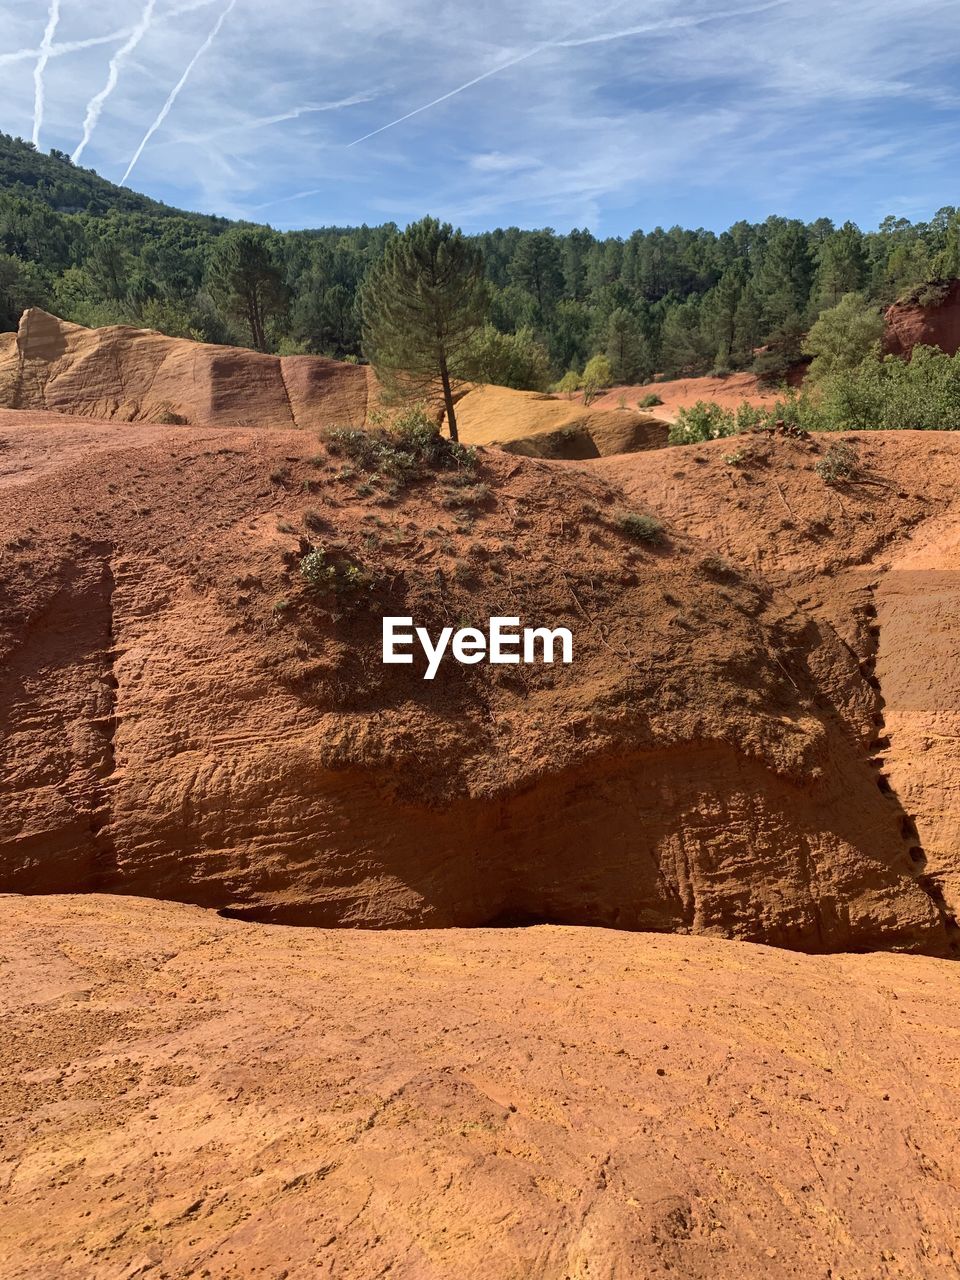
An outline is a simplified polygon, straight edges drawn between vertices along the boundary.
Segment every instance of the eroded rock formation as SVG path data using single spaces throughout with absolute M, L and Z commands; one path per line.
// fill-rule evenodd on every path
M 716 557 L 713 547 L 669 529 L 662 546 L 633 542 L 620 521 L 629 500 L 603 478 L 580 469 L 485 451 L 476 475 L 429 472 L 395 493 L 376 486 L 309 434 L 70 423 L 10 412 L 0 419 L 6 500 L 0 512 L 2 798 L 0 802 L 0 888 L 24 893 L 102 890 L 182 899 L 262 920 L 383 927 L 462 925 L 533 920 L 723 934 L 813 951 L 890 947 L 948 954 L 952 926 L 911 856 L 899 815 L 876 783 L 877 694 L 856 650 L 798 601 Z M 419 669 L 380 664 L 380 615 L 410 614 L 427 627 L 485 622 L 493 613 L 574 630 L 575 662 L 569 667 L 445 667 L 430 684 Z M 306 548 L 321 545 L 370 576 L 362 601 L 312 596 L 296 566 Z M 674 464 L 696 464 L 694 451 L 670 451 Z
M 909 356 L 915 346 L 923 344 L 938 347 L 953 356 L 960 348 L 960 280 L 955 280 L 942 287 L 930 286 L 927 291 L 933 293 L 933 300 L 902 301 L 891 306 L 886 313 L 885 350 L 894 355 Z

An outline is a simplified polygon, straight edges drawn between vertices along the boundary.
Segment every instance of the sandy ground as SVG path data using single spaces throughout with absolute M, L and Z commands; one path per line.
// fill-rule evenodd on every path
M 641 1277 L 885 1280 L 953 1276 L 960 1264 L 960 970 L 949 961 L 885 956 L 803 957 L 748 944 L 565 928 L 368 934 L 247 925 L 184 906 L 90 896 L 3 900 L 0 952 L 2 1147 L 0 1151 L 0 1272 L 6 1280 L 97 1280 L 243 1277 L 432 1280 L 629 1280 Z

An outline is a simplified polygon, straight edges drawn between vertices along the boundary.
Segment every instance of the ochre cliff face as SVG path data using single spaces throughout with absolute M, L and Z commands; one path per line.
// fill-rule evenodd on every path
M 909 356 L 915 346 L 923 344 L 938 347 L 953 356 L 960 348 L 960 280 L 953 280 L 946 289 L 942 298 L 936 304 L 926 306 L 916 303 L 903 302 L 894 304 L 886 311 L 886 327 L 884 346 L 889 353 L 901 356 Z
M 90 329 L 61 320 L 37 308 L 24 312 L 17 335 L 0 335 L 6 340 L 0 348 L 0 404 L 12 408 L 56 411 L 85 417 L 136 422 L 160 421 L 173 414 L 190 423 L 285 428 L 326 425 L 363 426 L 378 394 L 369 368 L 313 356 L 274 356 L 237 348 L 204 344 L 125 326 Z
M 100 890 L 181 899 L 264 921 L 385 928 L 541 921 L 720 934 L 814 951 L 892 947 L 948 955 L 953 941 L 949 915 L 913 860 L 901 810 L 876 783 L 877 692 L 860 656 L 832 625 L 673 526 L 661 547 L 631 543 L 618 521 L 630 499 L 598 473 L 484 451 L 475 477 L 430 472 L 390 495 L 303 432 L 127 426 L 0 414 L 4 501 L 0 509 L 0 737 L 0 890 L 28 893 Z M 422 680 L 422 668 L 382 666 L 380 616 L 411 615 L 435 633 L 442 625 L 484 625 L 492 613 L 574 631 L 572 666 L 501 668 L 444 665 L 433 683 Z M 311 596 L 296 565 L 306 547 L 321 545 L 363 567 L 374 583 L 361 600 Z
M 709 540 L 733 563 L 749 563 L 773 589 L 786 592 L 822 627 L 831 628 L 857 655 L 875 698 L 872 760 L 880 788 L 900 814 L 902 830 L 919 877 L 953 921 L 960 912 L 960 713 L 960 432 L 894 432 L 846 433 L 843 443 L 854 453 L 861 480 L 830 488 L 815 472 L 815 462 L 830 446 L 830 440 L 756 439 L 747 446 L 748 458 L 739 468 L 728 465 L 722 440 L 683 454 L 674 449 L 640 460 L 613 458 L 598 465 L 598 472 L 621 484 L 633 501 L 654 507 L 678 529 L 699 540 Z M 717 494 L 725 491 L 730 497 L 718 508 Z M 833 677 L 820 670 L 821 689 Z
M 383 405 L 379 385 L 372 368 L 316 356 L 274 356 L 234 347 L 202 344 L 124 325 L 90 329 L 70 323 L 36 308 L 24 311 L 17 334 L 0 334 L 0 407 L 66 413 L 90 418 L 140 422 L 180 421 L 191 424 L 236 427 L 315 429 L 330 426 L 363 426 L 396 409 Z M 458 389 L 461 438 L 468 444 L 497 444 L 516 453 L 542 457 L 585 458 L 664 447 L 667 443 L 668 423 L 651 414 L 611 407 L 589 409 L 566 398 L 496 387 L 463 385 Z M 430 411 L 441 413 L 439 400 Z

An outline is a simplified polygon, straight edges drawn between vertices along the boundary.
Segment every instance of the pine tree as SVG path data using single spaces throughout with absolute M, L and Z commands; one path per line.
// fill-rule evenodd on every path
M 815 289 L 818 309 L 835 306 L 847 294 L 861 291 L 866 279 L 868 266 L 861 231 L 850 221 L 824 239 L 820 251 Z
M 770 230 L 756 282 L 759 295 L 763 302 L 765 331 L 769 334 L 772 330 L 794 325 L 806 312 L 813 280 L 814 266 L 803 224 L 797 220 L 770 219 Z
M 272 233 L 256 229 L 237 227 L 226 232 L 216 240 L 208 261 L 207 276 L 211 292 L 225 309 L 248 327 L 253 345 L 259 352 L 268 350 L 267 330 L 271 320 L 284 312 L 288 301 L 288 293 L 284 281 L 279 245 Z
M 525 234 L 519 242 L 510 264 L 509 272 L 512 281 L 527 290 L 536 301 L 541 316 L 546 315 L 562 295 L 564 287 L 563 255 L 556 237 L 552 231 L 548 229 Z
M 648 348 L 635 316 L 626 308 L 618 308 L 611 313 L 607 325 L 606 355 L 610 365 L 613 382 L 626 384 L 644 381 L 653 371 Z
M 453 390 L 459 376 L 468 364 L 472 345 L 486 318 L 489 300 L 480 249 L 449 225 L 428 217 L 414 224 L 388 244 L 382 257 L 371 270 L 362 288 L 361 305 L 364 350 L 386 387 L 407 396 L 442 393 L 450 438 L 458 440 Z

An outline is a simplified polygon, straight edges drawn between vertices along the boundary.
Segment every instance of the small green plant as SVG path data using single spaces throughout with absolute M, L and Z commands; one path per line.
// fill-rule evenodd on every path
M 482 483 L 471 483 L 467 484 L 452 482 L 445 489 L 441 498 L 441 505 L 446 509 L 452 511 L 479 506 L 488 501 L 492 495 L 492 491 L 489 485 Z
M 374 577 L 364 566 L 346 557 L 332 557 L 324 547 L 316 547 L 301 557 L 299 571 L 308 590 L 317 594 L 333 594 L 337 596 L 356 597 L 374 587 Z
M 316 532 L 326 528 L 328 522 L 315 510 L 311 509 L 304 512 L 303 519 L 303 523 L 307 529 Z
M 278 519 L 276 526 L 278 532 L 287 535 L 292 534 L 296 532 L 294 525 L 286 519 Z
M 750 455 L 748 450 L 744 449 L 739 449 L 732 453 L 723 455 L 723 460 L 727 465 L 739 467 L 749 459 Z
M 831 445 L 825 454 L 815 465 L 815 472 L 828 484 L 835 484 L 856 478 L 859 471 L 856 453 L 850 445 L 844 442 L 838 442 Z
M 617 525 L 624 534 L 634 541 L 650 544 L 661 544 L 664 540 L 664 525 L 652 515 L 626 511 L 620 513 L 617 517 Z
M 272 607 L 272 613 L 276 618 L 280 618 L 292 609 L 292 601 L 284 596 L 276 600 Z
M 626 396 L 622 394 L 618 397 L 617 408 L 620 410 L 625 410 L 627 407 Z
M 642 410 L 656 407 L 664 403 L 662 398 L 657 393 L 651 392 L 641 397 L 638 402 L 638 408 Z

